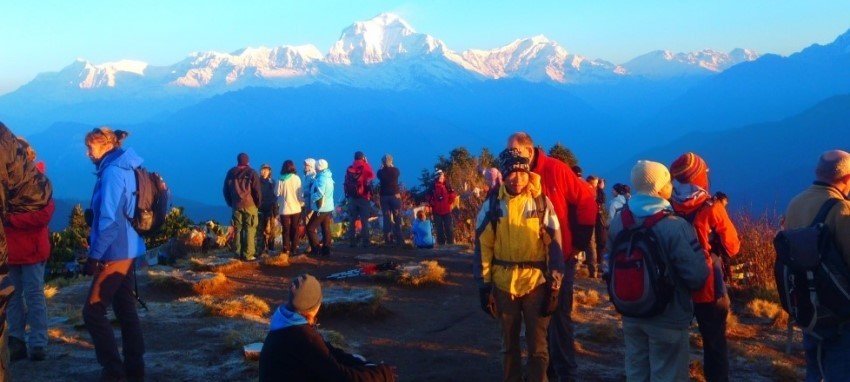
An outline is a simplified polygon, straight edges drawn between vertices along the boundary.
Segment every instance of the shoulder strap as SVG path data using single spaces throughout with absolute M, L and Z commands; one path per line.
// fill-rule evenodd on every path
M 652 227 L 659 222 L 665 218 L 670 215 L 670 211 L 666 210 L 662 210 L 650 216 L 645 219 L 642 226 L 647 229 Z
M 816 216 L 810 226 L 815 226 L 824 223 L 826 218 L 832 207 L 840 200 L 836 198 L 830 198 L 824 203 Z
M 546 222 L 544 218 L 546 215 L 547 205 L 546 201 L 546 197 L 542 192 L 534 198 L 539 225 L 539 230 L 541 237 L 545 237 L 544 235 L 548 236 L 548 232 L 546 230 Z
M 624 229 L 631 229 L 635 225 L 635 221 L 634 216 L 630 210 L 627 204 L 624 204 L 620 212 L 620 216 L 622 224 Z
M 488 209 L 488 216 L 489 224 L 495 233 L 499 219 L 501 214 L 500 203 L 498 197 L 498 191 L 491 193 L 488 197 L 489 208 Z

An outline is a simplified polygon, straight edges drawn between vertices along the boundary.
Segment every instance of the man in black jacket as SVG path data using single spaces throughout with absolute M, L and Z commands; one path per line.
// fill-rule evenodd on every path
M 259 222 L 258 231 L 260 238 L 260 248 L 259 253 L 265 253 L 274 249 L 274 221 L 277 216 L 277 210 L 276 206 L 277 198 L 275 195 L 275 184 L 271 177 L 271 168 L 269 164 L 262 164 L 260 171 L 261 197 L 261 204 L 259 210 Z
M 0 219 L 5 219 L 8 214 L 36 211 L 45 207 L 52 198 L 52 186 L 47 177 L 36 169 L 35 164 L 27 159 L 24 149 L 20 146 L 17 139 L 4 124 L 0 121 L 0 185 Z M 5 329 L 6 317 L 6 306 L 14 288 L 8 281 L 7 252 L 6 238 L 2 223 L 0 226 L 0 381 L 5 381 L 9 379 L 8 372 L 7 334 Z
M 256 244 L 255 240 L 258 223 L 258 210 L 262 197 L 259 175 L 249 165 L 249 158 L 247 154 L 241 152 L 237 157 L 237 166 L 230 169 L 226 176 L 223 188 L 224 198 L 228 206 L 233 209 L 232 219 L 231 223 L 234 229 L 233 250 L 240 259 L 247 261 L 255 261 Z
M 288 303 L 279 307 L 275 312 L 271 320 L 270 331 L 264 342 L 259 361 L 259 382 L 282 381 L 374 382 L 395 381 L 395 376 L 392 368 L 384 364 L 373 364 L 362 357 L 346 353 L 325 342 L 315 327 L 316 316 L 321 305 L 322 296 L 321 287 L 317 279 L 311 275 L 303 274 L 293 279 L 291 284 Z

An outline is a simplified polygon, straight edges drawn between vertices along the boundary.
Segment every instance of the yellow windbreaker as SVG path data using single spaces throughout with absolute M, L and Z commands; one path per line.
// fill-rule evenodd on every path
M 529 185 L 524 192 L 516 196 L 509 195 L 503 184 L 498 191 L 499 207 L 502 212 L 495 230 L 489 220 L 489 203 L 485 201 L 479 213 L 476 226 L 479 227 L 480 268 L 476 266 L 477 278 L 517 297 L 524 296 L 546 281 L 542 270 L 532 267 L 516 267 L 493 264 L 494 258 L 504 262 L 514 263 L 525 262 L 550 262 L 549 255 L 561 257 L 559 239 L 552 243 L 550 237 L 560 238 L 559 224 L 550 201 L 546 199 L 546 211 L 543 217 L 549 236 L 541 235 L 541 227 L 534 198 L 542 192 L 539 174 L 530 173 Z M 552 244 L 558 245 L 552 252 Z

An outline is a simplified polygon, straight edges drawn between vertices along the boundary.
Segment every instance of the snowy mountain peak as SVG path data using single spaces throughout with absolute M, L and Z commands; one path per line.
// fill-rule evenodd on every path
M 674 77 L 683 75 L 706 74 L 721 72 L 737 64 L 755 60 L 760 56 L 752 50 L 737 48 L 728 53 L 719 52 L 709 49 L 686 53 L 675 53 L 668 50 L 657 50 L 638 57 L 622 65 L 630 74 L 656 78 Z
M 354 64 L 374 64 L 398 57 L 426 55 L 434 52 L 445 53 L 449 52 L 442 41 L 425 34 L 419 34 L 404 20 L 395 14 L 383 13 L 369 20 L 357 22 L 343 30 L 340 38 L 330 50 L 327 59 L 328 63 L 349 65 Z

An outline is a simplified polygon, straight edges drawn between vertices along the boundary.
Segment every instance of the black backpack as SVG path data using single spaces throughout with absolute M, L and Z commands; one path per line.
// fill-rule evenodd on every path
M 667 211 L 662 211 L 646 218 L 642 224 L 637 225 L 630 209 L 626 206 L 619 215 L 624 227 L 615 238 L 608 267 L 607 287 L 610 298 L 618 313 L 624 316 L 642 318 L 652 317 L 662 313 L 673 299 L 675 287 L 671 273 L 667 268 L 661 246 L 651 227 L 671 214 Z
M 834 328 L 850 320 L 850 270 L 834 243 L 834 236 L 824 222 L 830 210 L 840 200 L 832 198 L 824 203 L 810 226 L 804 228 L 780 230 L 773 241 L 777 256 L 774 271 L 775 280 L 783 309 L 788 312 L 793 321 L 807 333 L 819 336 L 820 330 Z
M 137 186 L 134 194 L 136 198 L 136 202 L 134 214 L 130 221 L 132 226 L 140 235 L 145 236 L 153 235 L 159 232 L 165 221 L 169 206 L 169 190 L 163 178 L 157 172 L 149 172 L 142 167 L 136 167 L 134 171 Z

